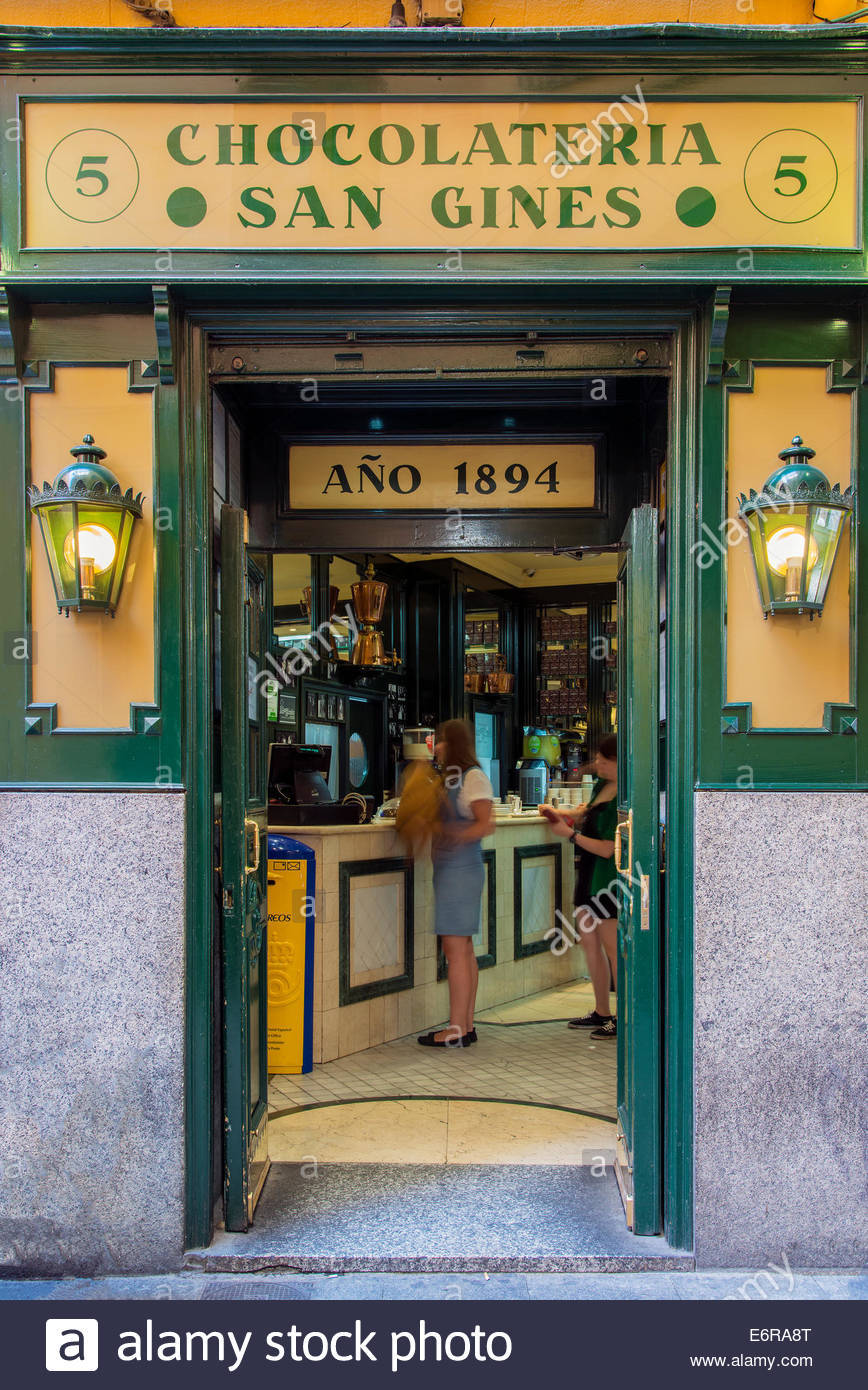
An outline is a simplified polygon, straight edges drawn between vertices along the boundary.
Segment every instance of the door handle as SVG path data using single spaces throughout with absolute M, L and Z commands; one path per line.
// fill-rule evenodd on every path
M 633 815 L 632 808 L 629 809 L 626 820 L 618 822 L 615 833 L 615 867 L 618 874 L 625 874 L 628 878 L 632 876 L 633 858 Z M 628 860 L 626 870 L 622 863 L 623 838 L 622 834 L 625 829 L 628 833 Z
M 245 852 L 245 873 L 254 874 L 258 872 L 260 864 L 260 846 L 261 840 L 259 822 L 249 818 L 245 818 L 245 847 L 249 842 L 247 838 L 249 830 L 253 830 L 253 840 L 254 856 L 253 863 L 249 863 L 249 853 Z

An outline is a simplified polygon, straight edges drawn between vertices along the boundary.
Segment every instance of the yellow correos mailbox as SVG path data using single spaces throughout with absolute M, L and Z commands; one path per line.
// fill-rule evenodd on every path
M 288 836 L 270 832 L 268 841 L 268 1073 L 298 1074 L 312 1071 L 315 862 L 315 850 Z

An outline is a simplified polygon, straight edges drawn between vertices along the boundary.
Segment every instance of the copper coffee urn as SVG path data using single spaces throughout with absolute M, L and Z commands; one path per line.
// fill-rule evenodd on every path
M 371 666 L 392 664 L 386 656 L 383 637 L 377 625 L 382 619 L 389 587 L 387 582 L 375 579 L 373 563 L 369 560 L 363 579 L 352 585 L 353 604 L 357 621 L 361 629 L 356 639 L 351 656 L 351 663 L 360 666 Z

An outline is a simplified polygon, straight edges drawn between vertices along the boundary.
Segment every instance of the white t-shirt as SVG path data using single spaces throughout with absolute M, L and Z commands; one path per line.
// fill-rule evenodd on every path
M 460 815 L 465 818 L 473 819 L 472 802 L 480 800 L 494 801 L 493 788 L 488 778 L 479 767 L 470 767 L 463 776 L 462 785 L 457 798 L 457 808 Z

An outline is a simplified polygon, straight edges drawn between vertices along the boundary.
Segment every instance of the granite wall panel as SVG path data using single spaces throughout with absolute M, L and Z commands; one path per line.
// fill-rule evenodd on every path
M 866 1000 L 868 913 L 868 794 L 708 792 L 696 794 L 695 1053 L 695 1246 L 698 1265 L 764 1268 L 771 1262 L 806 1267 L 862 1267 L 868 1255 L 868 1217 Z
M 176 793 L 4 792 L 0 794 L 0 1034 L 0 1272 L 34 1274 L 166 1271 L 179 1266 L 184 1244 L 184 798 Z

